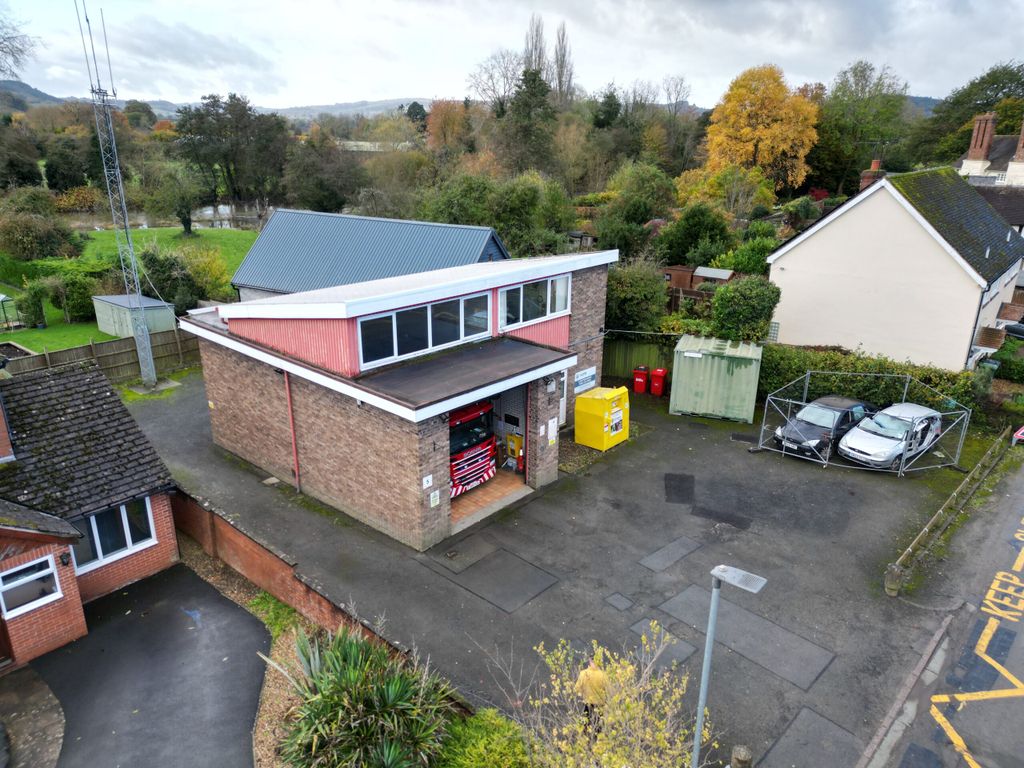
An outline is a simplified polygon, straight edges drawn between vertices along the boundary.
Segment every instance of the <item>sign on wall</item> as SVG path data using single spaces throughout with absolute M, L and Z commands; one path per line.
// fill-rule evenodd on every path
M 574 377 L 574 394 L 580 393 L 595 387 L 597 382 L 596 375 L 596 367 L 589 367 L 575 372 Z

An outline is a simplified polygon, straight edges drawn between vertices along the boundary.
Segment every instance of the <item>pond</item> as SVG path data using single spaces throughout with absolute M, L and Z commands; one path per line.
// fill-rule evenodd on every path
M 262 217 L 256 206 L 249 204 L 219 204 L 196 208 L 192 214 L 194 228 L 260 229 L 274 208 L 263 210 Z M 79 230 L 110 229 L 112 220 L 108 212 L 102 211 L 97 213 L 81 213 L 65 214 L 61 217 L 71 228 Z M 131 211 L 129 215 L 129 224 L 134 229 L 143 229 L 161 226 L 176 226 L 180 223 L 174 218 L 152 217 L 141 211 Z

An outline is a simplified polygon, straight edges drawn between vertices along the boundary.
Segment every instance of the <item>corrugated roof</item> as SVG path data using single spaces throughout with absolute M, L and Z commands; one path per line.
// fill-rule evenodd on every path
M 232 285 L 285 293 L 306 291 L 508 258 L 509 254 L 492 228 L 278 209 L 270 218 L 233 277 Z
M 1017 261 L 1024 258 L 1024 238 L 1009 225 L 986 200 L 951 168 L 947 167 L 887 176 L 886 181 L 899 192 L 938 233 L 984 280 L 990 283 L 1001 275 Z
M 704 337 L 689 335 L 683 335 L 676 344 L 675 351 L 714 355 L 724 357 L 760 360 L 762 356 L 762 346 L 748 342 L 737 342 L 724 340 L 711 337 Z

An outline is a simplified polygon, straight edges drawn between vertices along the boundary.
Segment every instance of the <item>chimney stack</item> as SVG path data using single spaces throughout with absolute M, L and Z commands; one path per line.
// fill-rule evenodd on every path
M 996 116 L 994 111 L 975 116 L 970 148 L 966 159 L 982 161 L 987 160 L 994 135 L 995 129 Z
M 874 158 L 871 162 L 870 168 L 861 172 L 860 177 L 860 182 L 859 191 L 862 191 L 877 181 L 885 176 L 885 171 L 881 169 L 881 158 Z

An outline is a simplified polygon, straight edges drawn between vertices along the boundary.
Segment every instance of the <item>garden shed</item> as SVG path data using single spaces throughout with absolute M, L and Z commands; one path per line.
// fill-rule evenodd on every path
M 753 422 L 762 351 L 760 345 L 744 342 L 731 342 L 719 339 L 685 335 L 680 338 L 675 348 L 669 411 L 674 414 L 686 414 Z
M 92 297 L 98 328 L 102 332 L 119 337 L 132 337 L 131 306 L 127 295 L 103 295 Z M 143 296 L 142 300 L 148 328 L 150 333 L 172 330 L 176 327 L 176 322 L 173 304 Z

